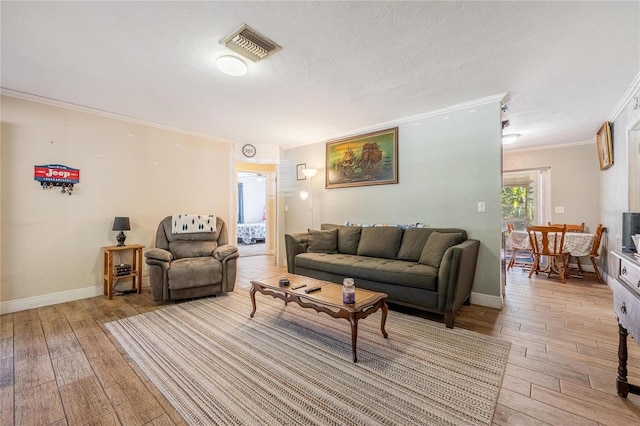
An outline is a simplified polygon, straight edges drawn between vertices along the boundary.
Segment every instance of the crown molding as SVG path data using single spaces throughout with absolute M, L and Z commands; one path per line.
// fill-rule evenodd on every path
M 586 141 L 582 141 L 567 143 L 551 145 L 540 146 L 528 147 L 512 149 L 503 149 L 503 154 L 514 153 L 537 151 L 554 149 L 558 149 L 567 148 L 585 145 L 590 145 L 595 144 L 595 140 L 590 140 Z
M 410 122 L 417 121 L 438 116 L 447 114 L 458 111 L 486 105 L 492 103 L 498 102 L 502 103 L 509 93 L 504 93 L 498 94 L 461 103 L 452 105 L 447 107 L 431 111 L 377 124 L 373 126 L 364 127 L 333 135 L 323 140 L 309 141 L 283 146 L 285 150 L 320 142 L 330 141 L 360 134 L 368 133 L 396 126 Z
M 607 121 L 612 122 L 616 120 L 635 96 L 640 92 L 640 71 L 639 71 L 624 95 L 610 114 L 607 118 Z
M 236 141 L 216 137 L 183 129 L 173 127 L 160 124 L 137 119 L 114 113 L 62 101 L 5 88 L 0 88 L 0 95 L 29 101 L 70 110 L 128 122 L 139 125 L 141 125 L 200 138 L 227 144 L 235 144 Z

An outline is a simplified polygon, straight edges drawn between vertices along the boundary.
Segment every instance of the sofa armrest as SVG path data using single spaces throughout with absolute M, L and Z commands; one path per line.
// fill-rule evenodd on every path
M 212 254 L 216 260 L 222 261 L 239 257 L 238 249 L 237 246 L 226 244 L 227 245 L 222 245 L 216 248 Z
M 230 292 L 234 290 L 236 280 L 237 266 L 237 260 L 239 257 L 239 252 L 237 246 L 228 244 L 217 247 L 212 254 L 214 258 L 222 263 L 223 279 L 222 285 L 223 287 L 223 292 Z
M 294 273 L 294 262 L 296 254 L 304 253 L 307 251 L 309 235 L 307 231 L 303 233 L 297 233 L 285 234 L 285 244 L 287 260 L 287 269 L 289 273 Z
M 470 295 L 473 285 L 478 254 L 480 244 L 479 240 L 468 239 L 460 244 L 450 247 L 445 253 L 440 267 L 438 281 L 438 308 L 445 312 L 454 312 Z
M 174 259 L 172 253 L 166 250 L 159 248 L 153 248 L 143 253 L 146 258 L 146 264 L 160 264 L 164 263 L 169 262 Z

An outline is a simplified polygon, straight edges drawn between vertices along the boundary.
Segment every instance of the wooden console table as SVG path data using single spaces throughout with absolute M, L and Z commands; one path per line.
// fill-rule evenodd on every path
M 104 295 L 107 295 L 110 301 L 113 296 L 113 284 L 114 278 L 119 279 L 132 278 L 132 290 L 137 290 L 137 293 L 140 294 L 142 285 L 142 257 L 143 245 L 125 245 L 123 246 L 112 246 L 102 247 L 104 257 L 103 268 Z M 114 267 L 113 256 L 114 252 L 121 252 L 129 249 L 132 253 L 131 271 L 129 274 L 117 276 L 114 273 Z
M 614 301 L 614 309 L 618 318 L 619 332 L 619 342 L 618 355 L 619 361 L 617 383 L 617 392 L 619 396 L 626 398 L 629 393 L 640 395 L 640 386 L 630 384 L 627 380 L 627 362 L 628 358 L 627 345 L 627 336 L 630 335 L 640 345 L 640 259 L 633 254 L 615 250 L 610 253 L 618 260 L 616 269 L 612 272 L 615 278 L 612 286 Z

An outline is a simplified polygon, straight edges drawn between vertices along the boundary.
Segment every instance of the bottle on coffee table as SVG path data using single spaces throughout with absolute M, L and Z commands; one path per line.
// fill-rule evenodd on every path
M 355 304 L 355 284 L 353 278 L 345 278 L 343 281 L 343 288 L 342 292 L 343 298 L 343 304 Z

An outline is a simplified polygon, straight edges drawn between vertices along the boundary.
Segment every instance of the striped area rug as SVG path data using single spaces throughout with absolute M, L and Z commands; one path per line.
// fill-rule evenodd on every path
M 352 363 L 350 327 L 349 322 L 291 304 L 285 307 L 283 302 L 261 294 L 256 294 L 257 311 L 253 319 L 249 318 L 251 303 L 247 292 L 237 292 L 214 298 L 195 300 L 110 323 L 106 326 L 145 373 L 189 424 L 200 425 L 478 425 L 491 423 L 510 348 L 510 343 L 459 328 L 448 329 L 443 325 L 389 310 L 386 326 L 389 338 L 385 340 L 380 331 L 380 311 L 358 322 L 358 363 Z

